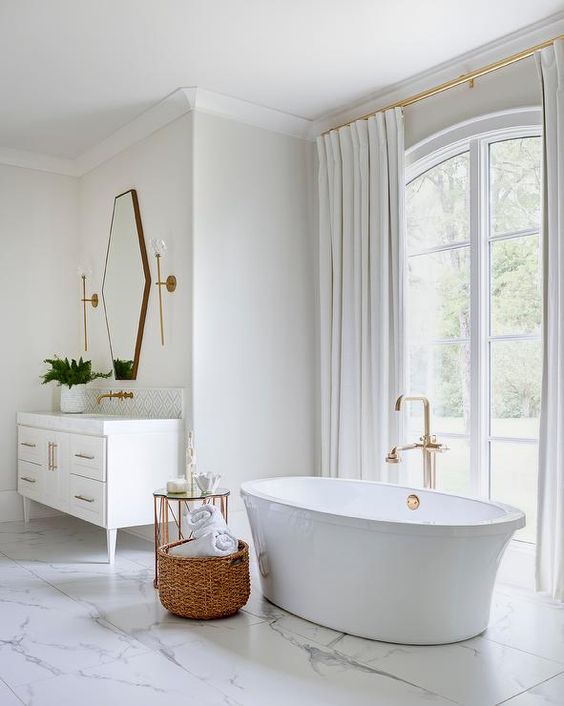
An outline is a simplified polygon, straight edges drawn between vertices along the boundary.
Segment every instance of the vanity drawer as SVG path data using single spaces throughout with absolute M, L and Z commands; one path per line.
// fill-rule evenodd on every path
M 42 477 L 43 471 L 42 467 L 38 464 L 22 460 L 18 460 L 18 479 L 17 486 L 19 494 L 32 499 L 36 499 L 40 498 L 42 489 Z
M 106 481 L 106 439 L 103 437 L 98 437 L 75 434 L 71 434 L 70 453 L 70 473 L 101 481 Z
M 75 516 L 86 520 L 97 525 L 104 526 L 106 517 L 106 484 L 96 480 L 74 475 L 70 475 L 70 513 Z
M 42 430 L 24 426 L 18 426 L 18 459 L 39 464 L 43 462 L 43 447 L 45 439 L 44 431 Z

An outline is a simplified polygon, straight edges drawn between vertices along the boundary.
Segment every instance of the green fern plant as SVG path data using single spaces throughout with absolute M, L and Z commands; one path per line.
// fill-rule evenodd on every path
M 117 358 L 113 360 L 114 366 L 114 371 L 116 380 L 125 380 L 132 379 L 133 373 L 133 368 L 134 360 L 126 360 Z
M 111 371 L 107 373 L 93 372 L 91 361 L 84 361 L 82 357 L 77 361 L 73 358 L 70 362 L 66 357 L 63 359 L 56 356 L 51 359 L 45 359 L 43 362 L 50 365 L 50 369 L 41 376 L 42 384 L 45 384 L 54 381 L 61 385 L 65 385 L 70 388 L 74 385 L 85 384 L 99 378 L 109 378 L 112 373 Z

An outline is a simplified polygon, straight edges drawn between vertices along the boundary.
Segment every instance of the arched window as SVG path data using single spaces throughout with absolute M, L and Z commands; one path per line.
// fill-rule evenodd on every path
M 410 391 L 425 393 L 433 400 L 434 430 L 451 448 L 438 458 L 438 488 L 492 498 L 525 509 L 529 524 L 516 538 L 535 542 L 538 433 L 541 380 L 541 330 L 542 307 L 540 250 L 541 184 L 542 173 L 540 111 L 532 109 L 491 116 L 456 127 L 416 146 L 408 155 L 408 182 L 406 188 L 406 356 Z M 420 433 L 421 418 L 409 416 L 409 435 Z M 416 459 L 410 458 L 409 473 L 413 481 L 417 470 Z M 410 413 L 415 416 L 421 411 L 414 405 Z

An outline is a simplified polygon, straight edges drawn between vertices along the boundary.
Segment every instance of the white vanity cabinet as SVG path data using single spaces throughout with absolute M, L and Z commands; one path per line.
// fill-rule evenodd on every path
M 107 532 L 108 561 L 114 560 L 117 529 L 132 526 L 153 523 L 153 490 L 164 486 L 168 478 L 177 476 L 181 467 L 181 455 L 182 421 L 177 419 L 139 419 L 90 415 L 67 415 L 59 413 L 36 413 L 20 412 L 17 417 L 18 429 L 18 492 L 23 496 L 25 521 L 29 519 L 30 500 L 33 500 L 105 528 Z
M 60 432 L 43 430 L 38 428 L 20 426 L 18 430 L 18 490 L 25 498 L 36 500 L 59 510 L 66 511 L 68 507 L 68 435 Z M 27 519 L 29 507 L 29 502 L 24 502 L 24 515 Z

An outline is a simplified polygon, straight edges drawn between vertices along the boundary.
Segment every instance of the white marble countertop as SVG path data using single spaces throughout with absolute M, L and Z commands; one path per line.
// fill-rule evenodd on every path
M 17 412 L 17 424 L 36 427 L 54 431 L 71 432 L 93 435 L 106 436 L 112 434 L 144 433 L 173 431 L 180 430 L 184 421 L 180 419 L 149 419 L 116 415 L 96 414 L 87 413 L 79 414 L 67 414 L 59 412 Z

